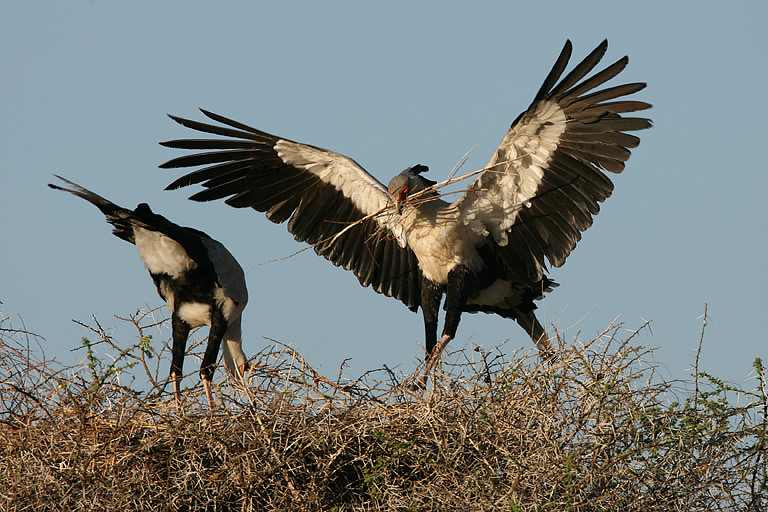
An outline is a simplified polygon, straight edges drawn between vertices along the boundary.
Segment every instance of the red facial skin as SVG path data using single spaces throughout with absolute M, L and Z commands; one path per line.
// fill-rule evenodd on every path
M 395 200 L 395 205 L 397 213 L 400 214 L 402 210 L 403 203 L 405 200 L 408 192 L 410 188 L 410 184 L 406 184 L 400 189 L 397 197 Z

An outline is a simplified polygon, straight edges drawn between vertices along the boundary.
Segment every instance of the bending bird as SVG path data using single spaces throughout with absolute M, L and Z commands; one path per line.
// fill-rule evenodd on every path
M 100 196 L 57 175 L 68 187 L 49 184 L 52 189 L 68 192 L 86 200 L 98 208 L 114 228 L 112 234 L 137 246 L 141 258 L 155 283 L 158 292 L 172 313 L 172 358 L 170 374 L 173 383 L 177 406 L 181 401 L 180 384 L 187 341 L 190 329 L 209 324 L 210 330 L 200 372 L 209 405 L 213 409 L 211 384 L 220 348 L 223 347 L 224 362 L 228 371 L 237 378 L 241 378 L 247 368 L 247 359 L 242 349 L 241 332 L 241 314 L 247 303 L 247 291 L 243 270 L 229 251 L 220 243 L 201 231 L 192 228 L 180 226 L 153 212 L 146 203 L 139 204 L 133 211 L 120 207 Z
M 335 152 L 275 136 L 202 109 L 202 113 L 216 124 L 169 116 L 183 126 L 219 137 L 160 142 L 165 147 L 198 151 L 163 163 L 162 168 L 200 167 L 170 184 L 168 190 L 200 183 L 205 188 L 189 198 L 200 202 L 222 199 L 232 207 L 257 209 L 275 223 L 284 223 L 297 240 L 312 244 L 316 252 L 335 264 L 353 272 L 363 286 L 371 286 L 376 292 L 398 299 L 415 312 L 420 306 L 424 321 L 427 364 L 417 382 L 422 388 L 443 347 L 455 336 L 462 312 L 487 312 L 513 319 L 525 329 L 544 356 L 552 355 L 551 341 L 534 314 L 534 302 L 557 285 L 546 276 L 547 266 L 561 267 L 599 211 L 599 204 L 611 195 L 614 186 L 607 173 L 621 173 L 639 138 L 627 132 L 649 128 L 652 121 L 627 114 L 648 109 L 651 104 L 624 98 L 643 89 L 646 83 L 630 83 L 600 88 L 626 68 L 628 56 L 593 73 L 608 48 L 605 40 L 563 77 L 573 48 L 568 40 L 528 109 L 516 118 L 490 159 L 452 203 L 445 201 L 444 184 L 425 179 L 426 166 L 415 165 L 394 176 L 386 187 L 353 160 Z M 437 337 L 438 311 L 444 294 L 445 320 L 441 338 Z

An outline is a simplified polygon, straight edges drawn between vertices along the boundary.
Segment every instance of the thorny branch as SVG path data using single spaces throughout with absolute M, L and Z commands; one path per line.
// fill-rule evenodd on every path
M 100 348 L 112 350 L 109 363 L 67 368 L 24 349 L 20 333 L 0 332 L 0 508 L 5 511 L 79 509 L 246 510 L 295 510 L 298 502 L 307 510 L 432 510 L 436 503 L 446 510 L 620 510 L 629 512 L 730 510 L 765 511 L 768 474 L 765 450 L 768 404 L 763 366 L 756 360 L 757 391 L 741 390 L 714 380 L 695 382 L 658 380 L 650 349 L 638 345 L 637 335 L 647 324 L 626 334 L 619 323 L 587 342 L 561 343 L 555 363 L 541 363 L 532 347 L 514 350 L 507 345 L 455 351 L 448 357 L 426 397 L 403 390 L 404 373 L 384 367 L 347 380 L 343 361 L 332 380 L 322 376 L 292 347 L 274 340 L 251 357 L 251 370 L 243 384 L 224 379 L 214 383 L 223 407 L 209 412 L 200 385 L 184 392 L 184 407 L 177 411 L 169 394 L 149 397 L 144 390 L 106 385 L 93 389 L 91 373 L 98 379 L 119 361 L 133 361 L 120 343 L 95 320 L 88 327 L 101 338 Z M 127 318 L 143 339 L 151 327 L 168 339 L 168 325 L 140 312 Z M 167 341 L 158 346 L 134 344 L 134 357 L 149 349 L 158 360 L 167 348 Z M 122 373 L 153 370 L 152 364 L 121 369 Z

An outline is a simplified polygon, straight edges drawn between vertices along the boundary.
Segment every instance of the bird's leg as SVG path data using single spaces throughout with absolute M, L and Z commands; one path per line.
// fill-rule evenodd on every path
M 542 357 L 547 360 L 554 360 L 554 352 L 550 341 L 545 330 L 538 321 L 532 310 L 528 312 L 516 312 L 515 319 L 520 326 L 528 332 L 532 340 L 536 345 Z
M 451 339 L 455 336 L 460 319 L 462 310 L 466 303 L 473 281 L 473 274 L 470 269 L 464 266 L 457 266 L 449 272 L 446 293 L 446 303 L 445 307 L 446 311 L 445 323 L 443 331 L 443 335 L 449 335 Z
M 457 266 L 449 272 L 446 290 L 446 302 L 445 306 L 446 312 L 445 323 L 442 336 L 439 342 L 428 354 L 427 363 L 424 371 L 416 383 L 422 390 L 426 385 L 428 375 L 435 366 L 445 346 L 454 338 L 460 319 L 462 310 L 466 302 L 473 280 L 473 273 L 466 266 Z
M 171 370 L 170 375 L 173 382 L 175 399 L 177 408 L 180 407 L 181 399 L 180 386 L 180 382 L 183 375 L 183 366 L 186 344 L 191 327 L 174 312 L 172 315 L 172 337 L 173 341 Z
M 435 348 L 437 341 L 437 326 L 440 302 L 443 294 L 443 290 L 441 286 L 428 279 L 423 276 L 421 286 L 421 307 L 423 315 L 425 331 L 425 346 L 426 350 L 425 363 L 425 369 L 416 379 L 416 383 L 412 386 L 414 390 L 418 389 L 422 389 L 426 387 L 426 376 L 430 365 L 431 355 Z
M 427 355 L 426 364 L 424 369 L 418 378 L 415 385 L 415 389 L 425 389 L 429 374 L 439 359 L 445 346 L 451 341 L 452 337 L 446 334 L 444 334 L 439 342 L 436 343 L 432 352 Z
M 426 278 L 422 278 L 421 295 L 421 305 L 423 316 L 425 331 L 425 343 L 426 355 L 425 359 L 429 359 L 430 354 L 434 348 L 437 341 L 437 329 L 439 308 L 443 293 L 442 287 Z
M 207 400 L 209 405 L 209 409 L 214 410 L 214 404 L 211 387 L 211 381 L 205 378 L 202 378 Z
M 175 403 L 177 409 L 181 409 L 181 397 L 179 379 L 179 375 L 172 373 L 174 391 Z
M 206 349 L 201 366 L 200 373 L 205 389 L 210 409 L 214 409 L 212 394 L 210 385 L 212 380 L 222 340 L 227 328 L 227 322 L 220 308 L 219 308 L 215 302 L 211 306 L 211 324 Z

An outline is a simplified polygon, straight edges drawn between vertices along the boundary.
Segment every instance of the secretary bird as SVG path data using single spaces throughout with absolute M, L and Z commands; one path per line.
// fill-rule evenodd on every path
M 177 406 L 181 402 L 180 384 L 187 340 L 191 328 L 209 325 L 210 330 L 200 372 L 209 405 L 213 409 L 211 382 L 222 341 L 225 366 L 233 376 L 241 379 L 247 367 L 247 359 L 242 349 L 241 334 L 241 314 L 247 303 L 247 291 L 243 269 L 228 250 L 220 243 L 201 231 L 180 226 L 153 212 L 146 203 L 139 204 L 133 211 L 120 207 L 100 196 L 57 175 L 68 187 L 49 184 L 51 188 L 71 193 L 88 201 L 99 209 L 114 228 L 112 234 L 137 246 L 141 258 L 155 283 L 158 292 L 172 313 L 172 353 L 171 374 Z
M 442 199 L 442 185 L 421 176 L 428 168 L 417 164 L 396 175 L 386 187 L 350 158 L 335 152 L 275 136 L 208 111 L 201 111 L 218 125 L 169 116 L 183 126 L 225 138 L 171 140 L 160 143 L 165 147 L 204 151 L 174 158 L 160 168 L 202 167 L 170 183 L 168 190 L 200 183 L 205 188 L 189 198 L 200 202 L 225 198 L 229 206 L 261 210 L 274 223 L 284 223 L 297 240 L 312 244 L 319 255 L 355 274 L 362 285 L 403 302 L 412 311 L 422 308 L 425 330 L 426 364 L 416 384 L 423 389 L 428 375 L 446 344 L 455 336 L 462 312 L 487 312 L 513 319 L 527 331 L 543 355 L 552 355 L 551 341 L 534 314 L 535 302 L 556 285 L 546 274 L 548 261 L 554 268 L 562 265 L 614 188 L 606 173 L 621 173 L 639 138 L 626 132 L 650 128 L 650 119 L 621 115 L 647 109 L 652 105 L 624 97 L 644 89 L 646 83 L 631 83 L 594 90 L 620 73 L 629 62 L 626 56 L 588 77 L 607 51 L 607 40 L 603 42 L 561 79 L 573 50 L 568 40 L 529 108 L 515 119 L 488 163 L 452 204 Z M 445 320 L 441 338 L 437 337 L 438 311 L 445 293 Z

